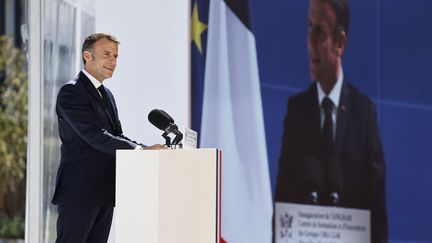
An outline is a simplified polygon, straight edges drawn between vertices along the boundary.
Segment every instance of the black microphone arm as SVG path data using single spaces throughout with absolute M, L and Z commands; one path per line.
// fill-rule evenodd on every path
M 332 206 L 337 206 L 339 205 L 341 201 L 340 194 L 342 191 L 342 170 L 341 166 L 340 161 L 335 158 L 329 158 L 327 162 L 327 174 L 329 189 L 329 194 L 328 203 Z
M 181 141 L 183 139 L 183 135 L 178 129 L 177 125 L 176 125 L 173 123 L 172 123 L 166 127 L 163 134 L 161 135 L 165 138 L 167 147 L 168 146 L 173 145 L 178 145 Z M 169 136 L 171 133 L 175 135 L 175 136 L 171 143 L 171 139 Z
M 302 165 L 302 173 L 304 176 L 307 193 L 306 203 L 314 204 L 318 204 L 320 200 L 321 195 L 320 194 L 322 190 L 323 178 L 323 172 L 321 163 L 318 159 L 313 156 L 309 156 L 304 159 Z
M 175 137 L 172 142 L 173 145 L 177 145 L 180 144 L 180 143 L 183 138 L 183 134 L 178 130 L 177 125 L 172 126 L 174 127 L 171 132 L 175 135 Z

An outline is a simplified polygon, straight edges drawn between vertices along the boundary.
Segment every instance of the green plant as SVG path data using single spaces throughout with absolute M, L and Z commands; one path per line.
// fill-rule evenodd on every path
M 9 233 L 18 232 L 18 228 L 19 223 L 14 215 L 23 214 L 25 202 L 25 182 L 26 160 L 27 142 L 28 86 L 26 67 L 26 60 L 21 50 L 15 47 L 12 41 L 7 36 L 0 36 L 0 139 L 0 212 L 4 212 L 8 217 L 3 217 L 3 220 L 7 219 L 5 225 L 8 225 Z M 3 233 L 0 229 L 0 237 L 4 237 Z M 3 221 L 0 226 L 3 231 Z
M 23 239 L 24 237 L 24 228 L 25 230 L 24 216 L 19 215 L 11 217 L 8 217 L 8 216 L 4 214 L 0 214 L 0 238 L 11 239 L 17 239 L 15 238 Z

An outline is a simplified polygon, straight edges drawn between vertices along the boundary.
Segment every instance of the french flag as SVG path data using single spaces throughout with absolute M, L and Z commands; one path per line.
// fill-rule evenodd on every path
M 270 243 L 272 236 L 272 216 L 273 210 L 264 125 L 255 41 L 251 26 L 248 0 L 193 0 L 192 5 L 191 29 L 192 37 L 191 57 L 193 128 L 198 130 L 200 135 L 200 148 L 212 147 L 221 149 L 223 155 L 222 178 L 222 227 L 221 232 L 224 243 Z

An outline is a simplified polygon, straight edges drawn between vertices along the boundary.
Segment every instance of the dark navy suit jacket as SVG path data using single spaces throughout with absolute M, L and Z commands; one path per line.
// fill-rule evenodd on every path
M 114 98 L 111 92 L 106 88 L 107 95 L 113 108 L 114 117 L 107 110 L 103 104 L 102 98 L 95 87 L 82 71 L 75 80 L 69 82 L 60 89 L 57 99 L 56 110 L 58 118 L 59 134 L 62 143 L 61 148 L 61 160 L 57 174 L 55 191 L 52 202 L 56 204 L 101 205 L 114 205 L 115 201 L 115 154 L 117 149 L 134 149 L 138 144 L 123 135 Z
M 336 125 L 335 150 L 337 160 L 340 164 L 341 170 L 341 177 L 340 207 L 371 209 L 372 243 L 387 242 L 387 221 L 385 197 L 385 166 L 378 125 L 375 106 L 370 100 L 345 80 L 342 87 Z M 318 99 L 316 82 L 305 91 L 288 99 L 287 114 L 285 118 L 284 128 L 276 189 L 275 201 L 301 203 L 307 203 L 305 199 L 309 193 L 305 174 L 308 174 L 303 164 L 306 158 L 314 158 L 322 162 L 323 150 L 321 142 L 320 109 Z M 326 186 L 323 179 L 321 187 L 325 193 Z

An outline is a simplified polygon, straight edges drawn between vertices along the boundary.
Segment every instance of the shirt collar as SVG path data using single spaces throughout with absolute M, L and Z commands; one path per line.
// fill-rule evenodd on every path
M 102 85 L 104 84 L 104 81 L 101 82 L 99 81 L 93 76 L 84 69 L 82 71 L 87 77 L 95 87 L 97 89 Z
M 342 67 L 340 67 L 339 76 L 334 86 L 330 92 L 328 96 L 326 96 L 319 83 L 318 81 L 317 84 L 317 90 L 319 102 L 320 106 L 321 105 L 323 100 L 325 97 L 329 97 L 333 103 L 336 109 L 337 107 L 338 109 L 340 100 L 341 90 L 342 86 L 343 78 L 344 77 Z

